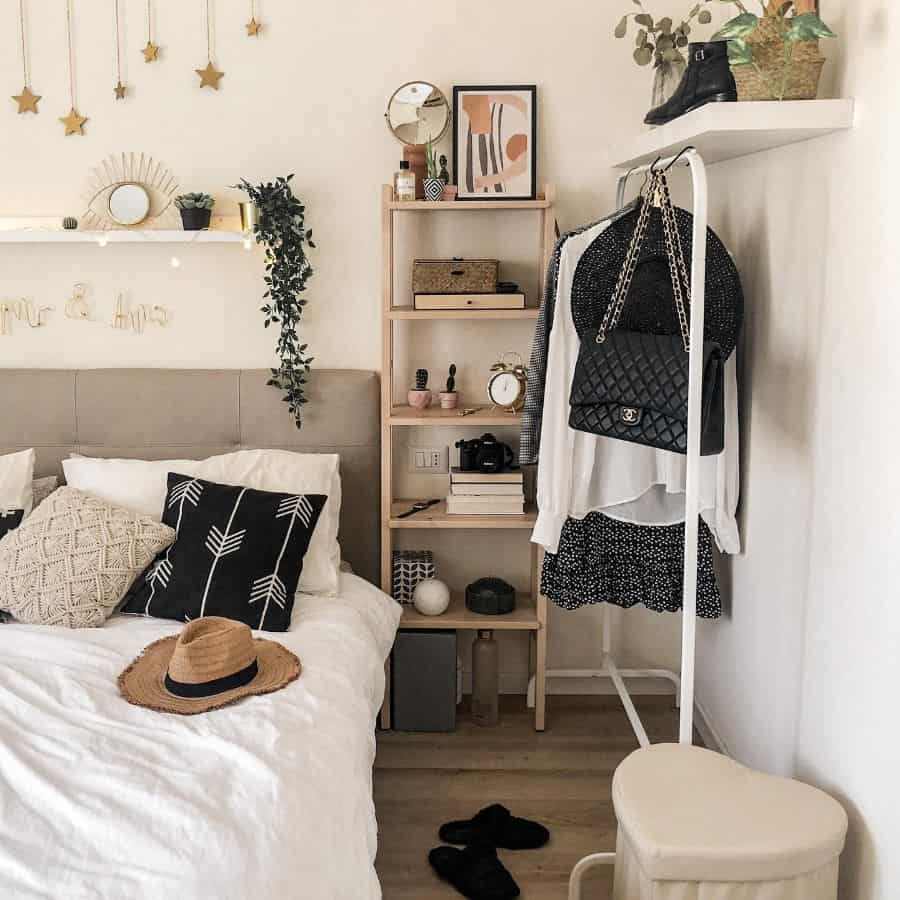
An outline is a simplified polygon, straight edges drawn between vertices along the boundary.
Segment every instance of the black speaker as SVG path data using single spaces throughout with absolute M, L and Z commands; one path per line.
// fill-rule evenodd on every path
M 393 728 L 400 731 L 423 732 L 453 732 L 456 726 L 457 686 L 457 636 L 454 630 L 400 630 L 394 645 L 392 661 L 392 706 Z

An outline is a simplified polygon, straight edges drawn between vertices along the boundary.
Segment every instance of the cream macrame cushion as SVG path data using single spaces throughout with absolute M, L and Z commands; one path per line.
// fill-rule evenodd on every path
M 52 493 L 28 519 L 0 543 L 0 607 L 22 622 L 75 628 L 100 626 L 112 613 L 134 580 L 160 552 L 174 541 L 175 531 L 150 517 L 133 513 L 72 488 L 64 487 Z
M 614 893 L 616 900 L 836 900 L 838 860 L 844 844 L 848 819 L 841 805 L 824 792 L 798 781 L 759 773 L 717 753 L 697 747 L 661 744 L 638 750 L 621 763 L 613 778 L 612 795 L 619 826 Z

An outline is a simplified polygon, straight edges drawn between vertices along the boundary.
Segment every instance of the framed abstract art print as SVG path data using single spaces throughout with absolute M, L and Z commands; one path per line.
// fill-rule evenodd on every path
M 534 199 L 536 194 L 536 85 L 515 86 L 453 86 L 453 135 L 454 181 L 458 186 L 457 199 L 462 200 L 507 199 L 511 200 Z

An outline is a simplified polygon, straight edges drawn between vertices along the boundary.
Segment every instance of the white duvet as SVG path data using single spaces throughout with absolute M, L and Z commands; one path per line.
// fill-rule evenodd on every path
M 0 898 L 143 900 L 365 900 L 382 896 L 375 872 L 376 826 L 370 781 L 375 750 L 374 723 L 384 689 L 384 663 L 399 621 L 399 605 L 354 575 L 342 574 L 339 597 L 298 595 L 290 632 L 266 635 L 283 643 L 300 657 L 303 669 L 300 679 L 274 694 L 250 697 L 224 709 L 187 717 L 157 713 L 127 704 L 119 695 L 115 677 L 148 643 L 179 630 L 177 622 L 116 616 L 100 629 L 72 630 L 14 624 L 0 626 Z

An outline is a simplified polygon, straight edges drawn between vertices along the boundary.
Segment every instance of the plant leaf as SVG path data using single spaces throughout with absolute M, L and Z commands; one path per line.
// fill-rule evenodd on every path
M 640 29 L 637 34 L 636 39 L 636 46 L 640 47 L 644 46 L 647 42 L 648 33 L 647 33 L 646 29 Z
M 653 29 L 653 19 L 650 15 L 645 13 L 635 15 L 635 21 L 639 24 L 649 29 Z
M 615 38 L 623 38 L 625 35 L 627 30 L 628 16 L 626 15 L 621 18 L 614 31 Z
M 633 56 L 638 65 L 645 66 L 651 62 L 653 57 L 653 52 L 648 45 L 644 47 L 636 48 L 633 54 Z
M 728 55 L 730 66 L 737 66 L 753 64 L 753 54 L 751 45 L 742 39 L 733 39 L 728 42 Z
M 697 18 L 698 23 L 703 25 L 710 24 L 712 20 L 712 15 L 709 10 L 704 9 L 699 12 Z
M 670 17 L 664 17 L 658 21 L 658 27 L 661 32 L 665 35 L 671 34 L 673 22 Z
M 816 13 L 805 13 L 793 17 L 789 20 L 790 24 L 784 39 L 789 41 L 816 40 L 822 38 L 832 38 L 836 37 L 835 33 L 825 24 Z
M 751 34 L 757 27 L 759 23 L 759 17 L 751 13 L 743 13 L 725 23 L 716 33 L 713 37 L 712 40 L 725 40 L 742 39 Z

